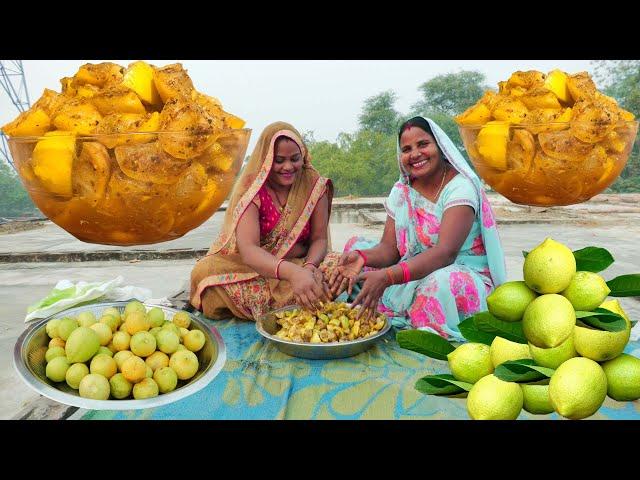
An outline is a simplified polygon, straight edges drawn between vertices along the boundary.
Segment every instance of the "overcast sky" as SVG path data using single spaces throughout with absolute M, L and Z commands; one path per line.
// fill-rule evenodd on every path
M 220 99 L 225 109 L 247 121 L 247 127 L 253 130 L 249 153 L 263 128 L 275 120 L 287 121 L 303 132 L 313 131 L 316 140 L 335 140 L 339 132 L 355 132 L 364 100 L 386 90 L 393 90 L 398 96 L 396 107 L 403 114 L 408 113 L 412 104 L 419 99 L 418 86 L 437 75 L 475 69 L 485 75 L 489 86 L 496 87 L 498 81 L 506 80 L 513 71 L 534 69 L 545 72 L 558 68 L 570 74 L 586 70 L 593 74 L 594 66 L 590 60 L 454 60 L 387 61 L 379 60 L 291 60 L 283 61 L 267 60 L 247 61 L 146 60 L 159 67 L 179 61 L 188 71 L 197 90 Z M 46 88 L 60 91 L 59 78 L 74 75 L 79 66 L 85 63 L 97 63 L 108 60 L 51 61 L 29 61 L 23 62 L 31 103 L 35 102 Z M 0 89 L 0 126 L 12 120 L 18 113 L 4 92 Z M 126 67 L 133 60 L 109 60 Z

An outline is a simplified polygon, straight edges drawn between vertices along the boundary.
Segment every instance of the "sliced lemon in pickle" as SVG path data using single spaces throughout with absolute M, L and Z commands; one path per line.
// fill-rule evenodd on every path
M 154 72 L 155 70 L 153 66 L 143 61 L 138 61 L 130 64 L 124 74 L 122 84 L 135 92 L 144 103 L 153 106 L 162 106 L 162 101 L 154 83 Z
M 550 72 L 545 79 L 544 86 L 555 94 L 560 101 L 564 103 L 569 103 L 572 99 L 570 92 L 567 85 L 568 77 L 563 71 L 557 69 Z
M 561 106 L 556 95 L 548 89 L 543 87 L 538 87 L 528 91 L 518 98 L 526 105 L 526 107 L 531 110 L 538 109 L 551 109 L 560 110 Z
M 38 142 L 33 150 L 32 161 L 32 165 L 33 171 L 40 181 L 43 187 L 52 193 L 64 196 L 72 196 L 72 167 L 75 155 L 75 145 L 76 137 L 72 132 L 64 131 L 53 131 L 45 134 L 43 139 Z
M 146 110 L 137 94 L 128 88 L 120 85 L 105 89 L 90 99 L 102 115 L 108 115 L 114 113 L 130 113 L 145 114 Z
M 164 132 L 159 134 L 159 140 L 164 151 L 176 158 L 185 159 L 192 159 L 202 154 L 216 139 L 214 132 L 216 128 L 214 122 L 199 105 L 192 101 L 173 98 L 166 103 L 160 115 L 160 129 Z
M 591 101 L 579 101 L 574 105 L 572 118 L 570 128 L 574 136 L 585 143 L 596 143 L 602 141 L 614 129 L 618 119 L 618 113 L 612 103 L 601 100 L 595 100 Z
M 477 149 L 488 165 L 499 170 L 506 170 L 507 166 L 507 144 L 509 136 L 509 123 L 501 121 L 490 121 L 480 131 L 476 140 Z
M 463 125 L 481 125 L 485 123 L 490 120 L 491 116 L 491 112 L 487 106 L 483 103 L 479 103 L 470 107 L 461 114 L 455 118 L 458 124 Z
M 574 101 L 587 100 L 593 98 L 597 90 L 595 84 L 587 72 L 580 72 L 573 75 L 569 75 L 567 79 L 567 87 Z
M 109 62 L 104 62 L 99 64 L 94 64 L 88 63 L 81 66 L 73 79 L 76 85 L 83 85 L 87 84 L 102 87 L 108 85 L 119 83 L 123 77 L 123 68 L 119 65 Z
M 146 210 L 146 217 L 142 222 L 143 228 L 147 229 L 154 232 L 159 236 L 165 235 L 173 226 L 175 221 L 174 208 L 165 203 L 153 208 L 153 211 Z
M 47 114 L 44 109 L 36 108 L 31 108 L 31 109 L 21 113 L 19 115 L 15 120 L 3 126 L 2 130 L 8 137 L 19 136 L 41 136 L 50 129 L 51 122 L 50 118 Z
M 234 159 L 230 154 L 226 153 L 224 149 L 220 143 L 215 142 L 197 159 L 207 170 L 211 169 L 223 173 L 230 171 L 234 165 L 233 166 Z
M 590 154 L 594 147 L 592 143 L 586 143 L 582 142 L 575 137 L 570 130 L 543 132 L 538 135 L 538 139 L 541 147 L 544 152 L 551 157 L 558 159 L 572 161 L 578 161 L 583 159 Z
M 600 181 L 604 173 L 607 169 L 607 164 L 610 160 L 604 148 L 597 144 L 581 164 L 582 173 L 587 183 L 594 184 Z
M 513 73 L 507 81 L 507 85 L 512 88 L 513 87 L 522 87 L 528 89 L 540 86 L 544 84 L 545 79 L 545 75 L 538 71 L 532 70 L 527 71 L 517 71 Z
M 99 124 L 102 119 L 102 115 L 88 100 L 82 99 L 73 99 L 60 106 L 57 110 L 52 122 L 58 130 L 70 131 L 82 135 L 90 135 L 94 133 Z
M 500 96 L 493 105 L 492 114 L 495 120 L 513 123 L 522 123 L 527 117 L 529 113 L 528 108 L 518 99 L 504 96 Z
M 131 133 L 154 132 L 159 129 L 159 112 L 154 112 L 147 114 L 117 113 L 104 116 L 96 131 L 97 140 L 103 144 L 108 148 L 114 148 L 120 145 L 149 142 L 157 137 L 154 135 L 114 135 L 118 133 Z
M 207 192 L 205 190 L 209 179 L 204 167 L 198 162 L 193 162 L 178 179 L 173 188 L 173 198 L 180 216 L 189 217 L 192 212 L 196 210 L 205 197 Z
M 122 145 L 114 149 L 116 159 L 120 168 L 128 177 L 141 181 L 167 185 L 173 184 L 177 182 L 179 177 L 189 166 L 189 162 L 179 159 L 174 158 L 164 152 L 157 141 L 152 143 L 142 144 Z
M 194 89 L 194 86 L 186 70 L 184 70 L 181 64 L 177 63 L 160 68 L 154 68 L 153 80 L 156 88 L 163 102 L 166 102 L 172 98 L 185 97 L 189 97 Z
M 104 197 L 111 174 L 111 161 L 107 149 L 101 144 L 97 142 L 84 142 L 80 155 L 73 161 L 72 184 L 74 193 L 94 205 Z
M 528 172 L 531 167 L 536 148 L 533 136 L 527 130 L 521 129 L 514 129 L 512 137 L 507 146 L 507 156 L 510 169 L 523 173 Z
M 31 110 L 40 109 L 44 110 L 49 117 L 53 117 L 55 113 L 60 106 L 65 101 L 65 97 L 61 94 L 49 89 L 45 89 L 41 97 L 35 102 L 31 108 Z

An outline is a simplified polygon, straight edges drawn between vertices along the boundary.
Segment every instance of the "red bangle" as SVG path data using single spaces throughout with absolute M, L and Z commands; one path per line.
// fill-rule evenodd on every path
M 318 268 L 320 267 L 313 262 L 309 261 L 306 262 L 302 264 L 303 269 L 306 265 L 312 265 L 316 268 Z
M 410 273 L 409 268 L 406 262 L 400 262 L 399 264 L 402 270 L 403 274 L 403 283 L 408 283 L 410 280 Z
M 285 259 L 280 259 L 277 263 L 275 269 L 275 278 L 279 280 L 280 280 L 279 273 L 279 268 L 281 264 L 284 260 Z
M 364 266 L 368 265 L 367 264 L 367 258 L 366 256 L 361 250 L 357 249 L 354 251 L 357 252 L 362 258 L 364 262 Z

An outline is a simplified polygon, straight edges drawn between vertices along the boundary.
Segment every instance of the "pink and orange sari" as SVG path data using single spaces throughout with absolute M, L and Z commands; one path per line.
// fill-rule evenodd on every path
M 333 186 L 330 180 L 321 176 L 310 164 L 310 156 L 301 136 L 295 128 L 285 122 L 276 122 L 265 128 L 247 164 L 236 182 L 229 201 L 222 230 L 205 257 L 197 262 L 191 274 L 191 304 L 209 318 L 216 319 L 235 317 L 254 320 L 268 311 L 294 303 L 293 291 L 289 281 L 263 277 L 242 261 L 236 242 L 236 228 L 240 219 L 252 202 L 260 207 L 260 197 L 258 193 L 265 183 L 272 167 L 275 142 L 279 136 L 286 136 L 297 143 L 303 155 L 304 164 L 290 191 L 287 202 L 276 225 L 260 240 L 261 247 L 278 258 L 284 258 L 299 265 L 304 264 L 305 258 L 289 258 L 288 254 L 300 239 L 319 200 L 326 194 L 329 201 L 329 215 L 333 193 Z M 320 266 L 326 278 L 337 264 L 340 254 L 330 251 Z

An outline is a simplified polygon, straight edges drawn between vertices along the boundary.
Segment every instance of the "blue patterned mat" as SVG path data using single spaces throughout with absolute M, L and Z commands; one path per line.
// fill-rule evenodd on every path
M 351 358 L 327 361 L 298 359 L 283 354 L 259 335 L 253 322 L 230 320 L 212 322 L 223 337 L 227 350 L 227 361 L 223 370 L 207 387 L 184 399 L 169 405 L 151 409 L 134 411 L 89 411 L 82 419 L 371 419 L 468 419 L 466 399 L 429 396 L 417 392 L 414 387 L 416 381 L 426 375 L 449 372 L 447 363 L 429 358 L 400 348 L 396 342 L 393 330 L 368 351 Z M 607 397 L 603 406 L 589 419 L 640 419 L 640 401 L 618 402 Z M 559 415 L 532 415 L 523 410 L 518 419 L 560 419 Z M 640 342 L 631 342 L 624 351 L 640 357 Z

